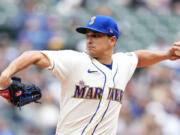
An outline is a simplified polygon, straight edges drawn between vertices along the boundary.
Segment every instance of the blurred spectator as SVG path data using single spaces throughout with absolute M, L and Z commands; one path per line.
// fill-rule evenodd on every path
M 153 12 L 158 12 L 162 14 L 169 13 L 169 8 L 171 0 L 145 0 L 146 6 Z
M 147 49 L 154 50 L 167 50 L 167 49 L 169 46 L 167 43 L 165 38 L 158 36 L 157 36 L 154 43 L 150 45 Z M 175 69 L 178 65 L 179 62 L 177 61 L 178 62 L 174 61 L 176 62 L 172 61 L 174 62 L 168 60 L 166 61 L 160 62 L 160 64 L 161 64 L 168 67 L 173 68 Z
M 28 19 L 25 23 L 25 27 L 24 30 L 19 33 L 19 40 L 21 44 L 21 42 L 23 43 L 25 42 L 32 46 L 32 49 L 39 50 L 47 49 L 46 48 L 46 46 L 49 39 L 50 38 L 48 34 L 48 31 L 44 31 L 41 27 L 40 18 L 32 18 Z
M 54 36 L 55 37 L 51 37 L 51 38 L 48 42 L 47 48 L 50 50 L 59 50 L 63 48 L 64 46 L 64 39 L 60 37 Z
M 178 0 L 172 0 L 172 9 L 175 14 L 179 16 L 180 14 L 180 1 Z
M 99 6 L 95 12 L 95 14 L 99 14 L 103 15 L 112 16 L 113 15 L 111 7 L 106 4 L 103 4 L 99 5 Z
M 0 135 L 13 135 L 12 131 L 11 131 L 7 121 L 5 120 L 0 116 Z
M 60 14 L 61 14 L 65 16 L 69 16 L 70 15 L 74 12 L 75 12 L 77 8 L 79 8 L 82 2 L 82 0 L 75 0 L 77 1 L 73 0 L 63 0 L 59 2 L 57 6 L 57 8 Z
M 138 9 L 138 8 L 146 6 L 144 4 L 144 1 L 140 0 L 131 0 L 130 7 L 134 9 Z
M 148 49 L 153 50 L 167 50 L 168 46 L 169 47 L 167 43 L 166 44 L 166 39 L 162 37 L 158 36 L 160 37 L 156 37 L 155 42 L 153 44 L 148 47 Z

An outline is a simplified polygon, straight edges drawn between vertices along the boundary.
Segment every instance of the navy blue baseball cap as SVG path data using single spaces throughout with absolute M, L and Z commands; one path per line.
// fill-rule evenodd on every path
M 117 40 L 119 37 L 119 32 L 117 24 L 111 17 L 103 15 L 98 15 L 91 17 L 91 18 L 88 22 L 86 26 L 87 27 L 78 27 L 77 26 L 76 31 L 80 33 L 85 34 L 87 33 L 87 30 L 90 30 L 106 34 L 110 36 L 116 36 Z

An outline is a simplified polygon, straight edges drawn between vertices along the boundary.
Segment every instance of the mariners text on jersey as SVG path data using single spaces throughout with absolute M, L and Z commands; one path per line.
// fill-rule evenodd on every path
M 85 86 L 81 87 L 80 85 L 76 85 L 75 88 L 75 89 L 73 97 L 76 98 L 91 99 L 99 99 L 99 101 L 102 97 L 102 95 L 103 89 L 99 87 L 95 87 Z M 109 88 L 109 93 L 107 99 L 108 100 L 116 101 L 121 103 L 122 102 L 123 92 L 122 90 L 114 88 Z

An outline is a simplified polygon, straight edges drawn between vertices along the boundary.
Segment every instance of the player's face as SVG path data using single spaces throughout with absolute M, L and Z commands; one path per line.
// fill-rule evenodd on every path
M 105 34 L 93 31 L 89 31 L 91 30 L 87 31 L 86 38 L 86 47 L 87 53 L 91 56 L 95 58 L 97 58 L 101 57 L 105 55 L 112 55 L 110 54 L 108 53 L 112 53 L 112 50 L 114 46 L 114 42 L 112 45 L 112 41 L 111 38 L 113 38 Z

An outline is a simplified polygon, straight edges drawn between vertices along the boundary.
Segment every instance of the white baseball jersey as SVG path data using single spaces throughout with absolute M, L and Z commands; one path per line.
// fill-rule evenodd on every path
M 60 51 L 42 51 L 49 59 L 51 63 L 51 67 L 49 67 L 53 74 L 58 78 L 61 83 L 62 89 L 61 87 L 60 110 L 60 116 L 57 127 L 56 131 L 56 135 L 115 135 L 117 130 L 119 113 L 120 112 L 121 104 L 122 99 L 125 88 L 128 82 L 132 76 L 136 68 L 138 60 L 134 52 L 128 53 L 119 53 L 113 54 L 112 59 L 112 70 L 107 67 L 88 55 L 89 54 L 68 50 L 62 50 Z

